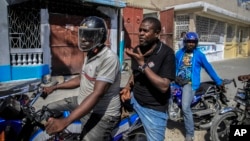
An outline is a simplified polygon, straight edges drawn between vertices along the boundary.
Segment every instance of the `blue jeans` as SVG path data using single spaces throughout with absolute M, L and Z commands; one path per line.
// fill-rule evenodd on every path
M 108 141 L 112 140 L 111 131 L 112 133 L 113 128 L 117 125 L 120 120 L 120 115 L 119 117 L 115 117 L 106 115 L 102 115 L 94 113 L 92 113 L 86 115 L 80 119 L 83 124 L 82 133 L 82 141 Z M 61 111 L 67 110 L 69 111 L 73 111 L 78 105 L 77 100 L 77 96 L 72 97 L 66 98 L 65 99 L 54 102 L 49 104 L 47 108 L 54 109 Z
M 193 137 L 194 135 L 194 127 L 193 114 L 191 109 L 191 105 L 193 98 L 195 94 L 195 90 L 192 90 L 192 88 L 191 84 L 187 84 L 183 86 L 182 93 L 182 107 L 184 122 L 186 133 L 186 137 Z
M 139 116 L 141 120 L 146 133 L 147 139 L 147 141 L 164 141 L 165 137 L 165 132 L 167 124 L 167 121 L 168 117 L 167 112 L 165 113 L 161 112 L 151 109 L 143 107 L 139 104 L 137 102 L 133 96 L 132 94 L 131 103 L 132 104 L 134 109 Z

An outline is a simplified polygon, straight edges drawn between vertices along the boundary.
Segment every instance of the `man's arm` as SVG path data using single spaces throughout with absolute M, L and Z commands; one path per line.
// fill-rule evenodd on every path
M 130 92 L 132 87 L 133 87 L 134 83 L 134 77 L 132 73 L 126 85 L 120 92 L 122 102 L 126 102 L 125 101 L 130 99 L 131 97 L 131 96 Z
M 44 87 L 43 90 L 44 93 L 48 95 L 49 94 L 51 94 L 54 90 L 61 89 L 71 89 L 76 88 L 80 86 L 80 76 L 80 75 L 73 78 L 68 81 L 64 82 L 63 83 L 48 87 Z
M 158 75 L 154 72 L 148 67 L 146 67 L 144 71 L 145 74 L 154 86 L 163 93 L 165 93 L 169 88 L 171 81 L 167 78 L 163 78 Z
M 219 86 L 223 85 L 223 81 L 217 74 L 213 67 L 208 61 L 205 55 L 203 53 L 203 59 L 202 60 L 204 69 L 205 69 L 208 74 L 218 86 Z
M 106 92 L 110 86 L 111 84 L 107 82 L 97 80 L 95 83 L 94 90 L 90 95 L 85 98 L 77 108 L 73 110 L 69 116 L 70 117 L 58 119 L 53 118 L 49 118 L 47 122 L 46 124 L 45 122 L 45 129 L 48 134 L 54 134 L 61 131 L 71 123 L 75 120 L 80 118 L 90 112 L 97 103 L 99 100 Z
M 91 94 L 84 99 L 81 103 L 70 115 L 67 119 L 67 121 L 68 125 L 75 120 L 80 118 L 90 112 L 93 108 L 98 102 L 101 97 L 105 94 L 111 85 L 110 83 L 102 81 L 98 81 L 98 79 L 95 83 L 94 90 Z
M 169 88 L 169 87 L 171 80 L 167 78 L 164 78 L 158 75 L 154 72 L 147 66 L 146 66 L 143 73 L 145 73 L 145 74 L 154 86 L 163 93 L 165 93 Z M 126 49 L 126 53 L 130 56 L 134 58 L 137 61 L 140 66 L 144 66 L 145 63 L 143 54 L 141 52 L 139 48 L 137 48 L 137 52 L 139 53 L 132 52 L 134 51 L 131 49 Z M 170 67 L 170 69 L 176 70 L 175 69 L 175 58 L 174 54 L 169 54 L 165 60 L 172 60 L 168 58 L 172 58 L 173 63 L 169 62 L 165 62 L 169 64 L 166 65 L 172 64 L 174 66 L 172 66 L 173 68 Z
M 131 88 L 134 84 L 134 79 L 133 74 L 131 74 L 129 79 L 127 83 L 124 88 L 131 89 Z

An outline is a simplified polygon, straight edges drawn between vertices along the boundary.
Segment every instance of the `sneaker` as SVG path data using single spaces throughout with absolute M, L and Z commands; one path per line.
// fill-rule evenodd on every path
M 185 141 L 194 141 L 194 137 L 187 136 L 185 139 Z

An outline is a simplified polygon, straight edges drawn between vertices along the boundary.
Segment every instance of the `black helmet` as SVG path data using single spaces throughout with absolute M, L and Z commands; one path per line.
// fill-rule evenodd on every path
M 194 42 L 195 43 L 195 47 L 197 47 L 199 39 L 198 41 L 198 34 L 195 32 L 190 32 L 186 33 L 186 34 L 183 41 L 184 42 L 184 46 L 186 46 L 186 43 L 189 42 Z
M 103 44 L 106 40 L 107 36 L 107 26 L 104 20 L 101 18 L 94 16 L 89 16 L 82 21 L 78 30 L 78 45 L 80 50 L 83 51 L 88 51 Z M 84 46 L 81 41 L 82 38 L 87 41 L 93 42 L 93 46 L 89 47 Z

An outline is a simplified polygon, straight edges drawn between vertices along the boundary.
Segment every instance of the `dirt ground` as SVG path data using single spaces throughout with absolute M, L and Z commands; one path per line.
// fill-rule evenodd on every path
M 169 120 L 168 123 L 164 141 L 184 141 L 185 139 L 185 134 L 184 123 L 180 122 L 176 122 Z M 195 130 L 195 137 L 194 141 L 210 141 L 209 136 L 209 132 L 208 132 L 205 130 L 199 130 L 201 131 Z

